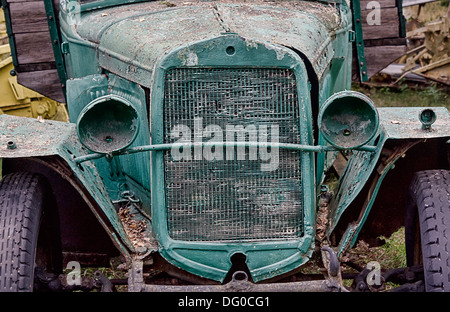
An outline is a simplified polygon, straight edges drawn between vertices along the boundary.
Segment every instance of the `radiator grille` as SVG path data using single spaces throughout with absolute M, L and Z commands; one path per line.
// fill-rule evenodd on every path
M 192 148 L 189 152 L 191 159 L 175 157 L 172 151 L 165 152 L 164 159 L 166 206 L 168 233 L 172 239 L 187 241 L 251 241 L 291 239 L 301 237 L 303 212 L 300 152 L 278 149 L 279 158 L 273 170 L 263 171 L 261 165 L 270 161 L 262 160 L 258 149 L 257 157 L 246 147 L 243 155 L 236 147 L 228 154 L 224 147 L 221 159 L 208 160 Z M 222 139 L 226 140 L 228 127 L 242 126 L 245 130 L 256 129 L 256 136 L 261 133 L 260 129 L 267 129 L 269 143 L 275 140 L 270 131 L 274 126 L 278 127 L 279 142 L 300 144 L 299 125 L 299 111 L 295 77 L 291 70 L 275 69 L 176 68 L 167 71 L 165 80 L 164 101 L 164 143 L 180 142 L 179 126 L 190 129 L 191 141 L 200 133 L 197 129 L 203 129 L 203 135 L 207 132 L 205 127 L 212 125 L 214 129 L 223 129 Z M 211 137 L 202 137 L 203 142 L 209 141 Z M 272 160 L 275 164 L 275 158 L 273 153 Z

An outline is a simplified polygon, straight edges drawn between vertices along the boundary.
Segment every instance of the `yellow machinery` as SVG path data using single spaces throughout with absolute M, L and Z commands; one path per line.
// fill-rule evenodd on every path
M 42 119 L 49 119 L 61 121 L 68 121 L 68 114 L 65 104 L 57 102 L 46 97 L 17 83 L 17 78 L 14 74 L 14 69 L 10 52 L 3 11 L 0 8 L 0 114 L 4 113 L 14 115 L 25 117 L 30 117 Z

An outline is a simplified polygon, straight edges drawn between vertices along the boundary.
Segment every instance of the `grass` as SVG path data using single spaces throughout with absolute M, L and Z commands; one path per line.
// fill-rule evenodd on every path
M 350 260 L 355 263 L 364 268 L 370 261 L 377 261 L 383 270 L 384 269 L 406 267 L 406 252 L 404 242 L 404 229 L 403 227 L 388 237 L 381 237 L 386 243 L 378 247 L 371 247 L 363 241 L 359 241 L 356 247 L 349 250 L 345 256 L 347 260 Z
M 117 279 L 126 279 L 127 275 L 126 271 L 117 268 L 117 266 L 112 264 L 115 261 L 111 261 L 111 267 L 80 267 L 81 271 L 79 277 L 82 279 L 97 279 L 94 272 L 99 271 L 110 280 Z M 127 285 L 116 285 L 115 287 L 117 292 L 127 292 Z M 73 268 L 66 268 L 63 273 L 65 274 L 74 273 Z M 100 289 L 94 289 L 93 292 L 100 291 Z M 80 289 L 74 292 L 82 292 Z
M 406 251 L 404 241 L 404 226 L 394 233 L 389 237 L 380 236 L 380 239 L 383 239 L 386 243 L 378 247 L 371 247 L 363 241 L 359 241 L 356 247 L 352 248 L 344 255 L 343 259 L 353 262 L 362 268 L 366 268 L 369 263 L 375 260 L 380 266 L 381 271 L 389 269 L 406 267 Z M 387 282 L 384 291 L 388 291 L 398 286 L 400 286 L 391 282 Z M 356 272 L 356 270 L 348 267 L 344 264 L 342 267 L 344 272 Z M 344 280 L 344 285 L 350 287 L 353 281 L 351 280 Z
M 431 84 L 425 87 L 417 85 L 413 85 L 404 83 L 400 83 L 398 87 L 371 87 L 363 85 L 353 84 L 351 88 L 355 91 L 358 91 L 365 94 L 371 98 L 377 107 L 403 107 L 407 106 L 426 107 L 430 107 L 443 106 L 450 110 L 450 94 L 449 90 L 435 84 Z

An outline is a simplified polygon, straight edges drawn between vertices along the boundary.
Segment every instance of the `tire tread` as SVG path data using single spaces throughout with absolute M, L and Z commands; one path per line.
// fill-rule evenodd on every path
M 36 205 L 35 202 L 42 202 L 43 192 L 40 186 L 40 176 L 30 173 L 13 173 L 4 177 L 0 182 L 0 291 L 7 292 L 13 292 L 32 291 L 34 274 L 33 270 L 34 264 L 34 258 L 36 241 L 39 230 L 39 223 L 42 209 L 41 205 Z
M 450 291 L 450 259 L 449 252 L 450 242 L 448 236 L 448 231 L 450 231 L 450 194 L 448 191 L 450 183 L 450 171 L 446 170 L 428 170 L 416 173 L 410 188 L 410 196 L 415 199 L 418 211 L 419 222 L 421 235 L 425 279 L 427 291 Z

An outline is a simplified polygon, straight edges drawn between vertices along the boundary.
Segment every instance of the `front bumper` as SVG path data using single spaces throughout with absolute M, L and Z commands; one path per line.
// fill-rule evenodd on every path
M 294 292 L 347 292 L 348 290 L 343 286 L 342 277 L 340 270 L 340 264 L 334 251 L 329 246 L 323 246 L 321 250 L 322 261 L 326 271 L 322 280 L 300 281 L 296 282 L 274 283 L 254 283 L 249 281 L 247 274 L 243 271 L 235 271 L 232 276 L 231 281 L 222 285 L 160 285 L 146 284 L 144 278 L 143 259 L 134 259 L 131 264 L 128 281 L 128 291 L 133 292 L 221 292 Z

